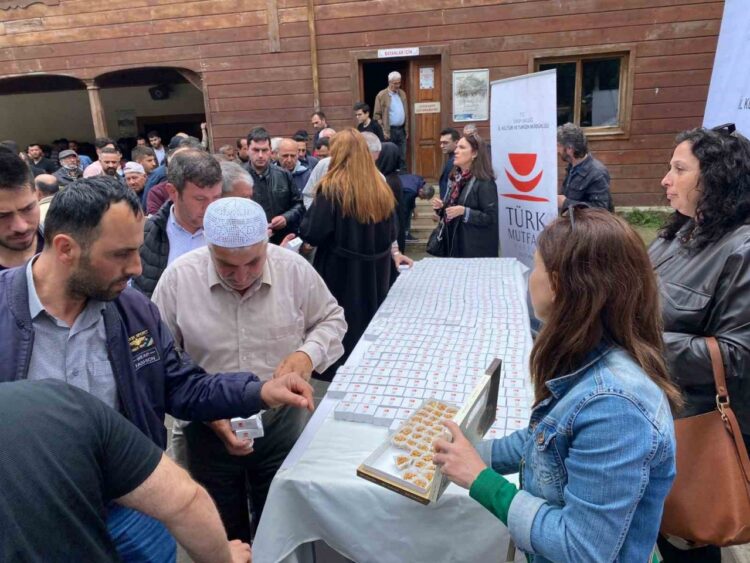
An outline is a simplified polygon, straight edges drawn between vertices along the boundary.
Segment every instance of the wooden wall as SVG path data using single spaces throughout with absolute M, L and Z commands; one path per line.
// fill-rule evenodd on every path
M 492 80 L 525 73 L 534 52 L 569 47 L 615 44 L 635 44 L 636 51 L 632 122 L 629 139 L 593 141 L 592 150 L 610 167 L 617 205 L 664 204 L 660 183 L 675 133 L 701 123 L 722 14 L 723 1 L 663 0 L 314 0 L 319 62 L 321 105 L 333 126 L 352 125 L 350 50 L 402 46 L 448 45 L 451 68 L 489 68 Z M 246 134 L 251 127 L 264 124 L 275 136 L 308 127 L 313 98 L 306 0 L 277 0 L 280 52 L 271 54 L 266 6 L 275 0 L 132 0 L 125 2 L 94 0 L 61 0 L 58 6 L 34 5 L 0 12 L 0 76 L 34 73 L 64 74 L 88 80 L 111 70 L 147 66 L 174 66 L 202 73 L 213 136 L 217 146 Z

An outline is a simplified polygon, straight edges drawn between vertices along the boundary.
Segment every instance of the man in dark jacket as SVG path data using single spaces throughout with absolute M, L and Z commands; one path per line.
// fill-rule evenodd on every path
M 562 187 L 562 194 L 558 196 L 558 208 L 562 211 L 572 205 L 583 203 L 592 207 L 600 207 L 614 212 L 614 207 L 610 191 L 610 178 L 607 168 L 589 153 L 587 139 L 581 128 L 571 123 L 567 123 L 557 128 L 557 150 L 561 160 L 567 164 L 565 177 Z
M 284 237 L 290 233 L 295 233 L 298 229 L 304 214 L 304 208 L 301 192 L 296 189 L 291 175 L 288 171 L 277 166 L 271 166 L 270 159 L 271 155 L 270 136 L 265 129 L 259 127 L 252 130 L 248 136 L 250 163 L 249 169 L 254 181 L 253 200 L 262 206 L 266 213 L 269 225 L 273 232 L 270 238 L 271 243 L 280 244 Z
M 459 132 L 453 128 L 446 128 L 441 131 L 439 141 L 442 153 L 447 157 L 443 167 L 439 180 L 439 186 L 440 198 L 445 200 L 446 196 L 450 174 L 454 166 L 454 153 L 457 143 L 460 138 Z
M 79 181 L 74 188 L 59 193 L 46 218 L 44 251 L 24 266 L 0 272 L 0 364 L 8 368 L 0 371 L 0 382 L 27 379 L 61 379 L 85 390 L 120 412 L 162 449 L 166 446 L 165 412 L 184 420 L 205 421 L 251 415 L 263 408 L 288 404 L 302 408 L 312 408 L 311 387 L 295 372 L 264 383 L 251 373 L 209 375 L 175 347 L 172 335 L 161 320 L 156 306 L 140 293 L 127 287 L 128 279 L 141 273 L 138 250 L 143 241 L 143 215 L 136 194 L 110 177 L 97 177 Z M 127 536 L 131 525 L 157 541 L 164 541 L 164 531 L 157 523 L 144 521 L 145 516 L 136 514 L 124 524 L 120 519 L 117 531 Z
M 133 280 L 133 285 L 150 298 L 160 277 L 166 267 L 184 253 L 203 247 L 205 243 L 203 236 L 203 215 L 209 204 L 221 197 L 222 185 L 221 168 L 217 160 L 203 150 L 179 148 L 170 158 L 166 188 L 171 199 L 146 221 L 144 242 L 140 252 L 144 272 Z

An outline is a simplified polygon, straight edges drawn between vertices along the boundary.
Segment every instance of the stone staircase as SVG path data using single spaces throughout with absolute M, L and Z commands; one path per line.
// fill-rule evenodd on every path
M 430 234 L 434 229 L 436 224 L 432 219 L 433 214 L 431 205 L 429 200 L 422 200 L 418 198 L 416 201 L 415 214 L 411 221 L 411 235 L 417 239 L 416 241 L 407 241 L 406 253 L 410 256 L 414 254 L 419 255 L 424 255 L 427 241 Z

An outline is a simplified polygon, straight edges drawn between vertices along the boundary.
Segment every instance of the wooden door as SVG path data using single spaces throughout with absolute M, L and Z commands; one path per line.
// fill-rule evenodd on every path
M 410 60 L 410 94 L 409 101 L 411 113 L 411 124 L 409 144 L 411 148 L 411 161 L 409 170 L 429 180 L 437 180 L 442 166 L 442 156 L 439 144 L 439 133 L 441 129 L 441 112 L 445 108 L 440 108 L 441 92 L 441 61 L 439 57 L 427 57 Z M 421 110 L 430 113 L 417 113 Z

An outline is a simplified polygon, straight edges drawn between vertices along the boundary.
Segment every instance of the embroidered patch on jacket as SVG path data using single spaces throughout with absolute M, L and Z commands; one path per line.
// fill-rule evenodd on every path
M 150 334 L 149 330 L 143 330 L 129 337 L 128 339 L 131 351 L 134 354 L 140 350 L 145 349 L 143 348 L 153 347 L 154 343 L 153 339 Z
M 160 360 L 160 356 L 158 351 L 155 346 L 153 338 L 148 330 L 144 330 L 133 335 L 128 339 L 133 359 L 133 364 L 136 371 L 148 365 L 156 362 Z

